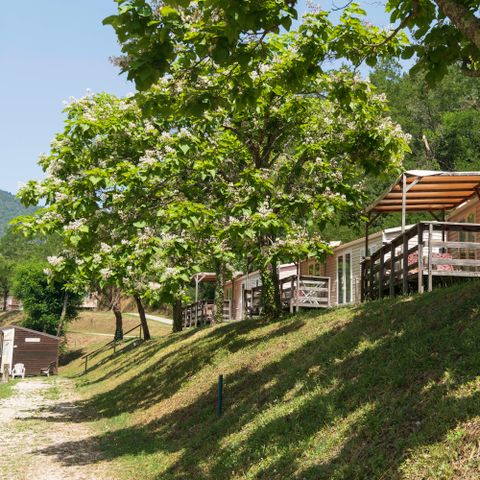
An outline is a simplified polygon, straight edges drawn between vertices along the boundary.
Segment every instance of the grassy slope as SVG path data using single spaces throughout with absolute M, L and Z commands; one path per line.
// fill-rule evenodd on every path
M 21 324 L 24 318 L 24 316 L 23 312 L 13 311 L 9 311 L 7 312 L 0 312 L 0 327 L 3 327 L 9 325 L 16 325 Z
M 479 283 L 471 283 L 412 298 L 381 301 L 322 313 L 312 312 L 267 325 L 254 320 L 158 338 L 132 351 L 108 358 L 84 377 L 79 374 L 82 365 L 73 363 L 63 372 L 77 379 L 88 417 L 98 426 L 97 441 L 120 478 L 131 479 L 353 479 L 423 479 L 478 478 L 480 467 L 480 300 Z M 219 420 L 215 414 L 216 384 L 218 372 L 225 374 L 225 415 Z

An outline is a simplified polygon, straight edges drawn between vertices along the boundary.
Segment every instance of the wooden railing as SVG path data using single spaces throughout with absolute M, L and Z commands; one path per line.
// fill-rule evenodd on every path
M 301 276 L 299 282 L 296 274 L 280 280 L 280 291 L 282 302 L 285 308 L 288 308 L 290 312 L 294 312 L 301 307 L 306 308 L 326 308 L 330 306 L 330 277 L 310 276 Z
M 201 300 L 184 307 L 182 312 L 183 318 L 183 327 L 186 328 L 203 326 L 212 323 L 215 309 L 214 306 L 214 301 L 210 300 Z M 224 300 L 223 315 L 224 320 L 230 320 L 231 316 L 231 300 Z
M 244 289 L 244 307 L 246 316 L 256 316 L 260 315 L 261 311 L 261 306 L 262 286 L 257 286 L 250 289 Z
M 113 350 L 113 353 L 116 353 L 119 346 L 124 345 L 131 345 L 131 339 L 126 340 L 126 335 L 138 329 L 138 340 L 133 340 L 134 342 L 142 339 L 142 326 L 143 325 L 139 324 L 123 334 L 124 340 L 118 340 L 114 339 L 101 347 L 100 348 L 81 357 L 84 361 L 84 373 L 86 373 L 88 369 L 92 359 L 101 353 L 109 350 Z
M 408 230 L 375 252 L 369 257 L 365 258 L 361 265 L 361 295 L 362 301 L 369 299 L 380 298 L 386 295 L 393 296 L 399 293 L 405 294 L 414 289 L 419 292 L 423 292 L 425 288 L 432 291 L 435 277 L 480 277 L 480 241 L 480 224 L 444 222 L 422 222 Z
M 310 308 L 326 308 L 330 306 L 330 277 L 308 276 L 301 276 L 299 283 L 296 274 L 291 276 L 281 279 L 279 283 L 281 301 L 284 309 L 293 312 L 297 310 L 301 307 Z M 252 316 L 261 314 L 261 297 L 262 287 L 258 286 L 244 292 L 244 303 L 247 315 Z

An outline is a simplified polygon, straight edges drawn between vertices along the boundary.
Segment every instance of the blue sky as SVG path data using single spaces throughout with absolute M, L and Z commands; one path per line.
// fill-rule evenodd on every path
M 0 189 L 16 193 L 19 185 L 30 179 L 41 178 L 42 173 L 37 164 L 38 154 L 48 151 L 49 144 L 55 133 L 61 130 L 63 121 L 62 102 L 72 96 L 82 96 L 88 88 L 95 92 L 106 91 L 123 96 L 134 89 L 108 60 L 110 56 L 118 54 L 119 49 L 113 29 L 101 25 L 102 19 L 114 12 L 116 5 L 113 0 L 23 0 L 19 2 L 4 2 L 0 19 L 0 151 L 1 172 L 0 179 Z M 381 4 L 360 2 L 368 12 L 370 22 L 380 25 L 388 25 L 388 19 Z M 306 0 L 300 0 L 300 12 L 307 11 Z M 319 3 L 329 9 L 330 3 Z

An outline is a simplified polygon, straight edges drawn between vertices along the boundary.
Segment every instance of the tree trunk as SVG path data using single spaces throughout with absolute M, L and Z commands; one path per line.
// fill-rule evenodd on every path
M 216 278 L 215 289 L 214 312 L 214 316 L 213 323 L 223 323 L 223 311 L 225 299 L 224 285 L 225 275 L 225 270 L 224 263 L 220 261 L 216 261 L 215 268 Z
M 3 311 L 6 312 L 7 310 L 8 295 L 9 293 L 8 289 L 4 289 L 3 292 Z
M 175 299 L 173 303 L 173 332 L 178 332 L 182 331 L 183 327 L 183 325 L 182 304 L 180 300 L 176 299 Z
M 451 21 L 466 38 L 473 43 L 476 47 L 480 49 L 480 20 L 463 5 L 459 2 L 454 0 L 436 0 L 436 2 L 443 14 L 448 17 Z
M 116 321 L 114 339 L 118 341 L 123 339 L 124 332 L 123 331 L 123 318 L 121 310 L 120 310 L 118 302 L 114 302 L 112 306 L 112 309 L 115 316 L 115 323 Z
M 282 305 L 280 287 L 279 275 L 277 262 L 271 262 L 270 271 L 272 280 L 274 297 L 274 301 L 275 311 L 277 312 L 277 316 L 280 316 L 282 312 Z
M 151 338 L 145 313 L 145 311 L 140 297 L 138 296 L 134 296 L 136 303 L 138 312 L 140 317 L 141 325 L 142 327 L 144 340 L 150 340 Z
M 262 297 L 263 317 L 268 321 L 278 319 L 281 314 L 281 305 L 279 301 L 278 276 L 277 271 L 273 272 L 272 265 L 266 266 L 260 269 L 262 284 Z
M 57 333 L 56 331 L 57 338 L 61 334 L 65 320 L 67 312 L 68 302 L 69 296 L 67 291 L 65 291 L 61 314 L 60 317 L 59 323 L 57 327 Z

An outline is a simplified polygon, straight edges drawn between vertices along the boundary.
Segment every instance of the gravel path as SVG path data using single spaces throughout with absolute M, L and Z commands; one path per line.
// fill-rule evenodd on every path
M 102 459 L 98 451 L 93 433 L 89 426 L 81 421 L 71 381 L 58 377 L 48 379 L 44 378 L 28 379 L 17 382 L 13 396 L 0 401 L 0 480 L 114 480 L 108 473 L 108 466 Z
M 168 318 L 149 314 L 144 315 L 146 316 L 147 320 L 149 320 L 165 324 L 166 325 L 173 325 L 173 320 Z M 125 315 L 133 316 L 139 318 L 139 314 L 137 313 L 130 312 L 126 312 Z

